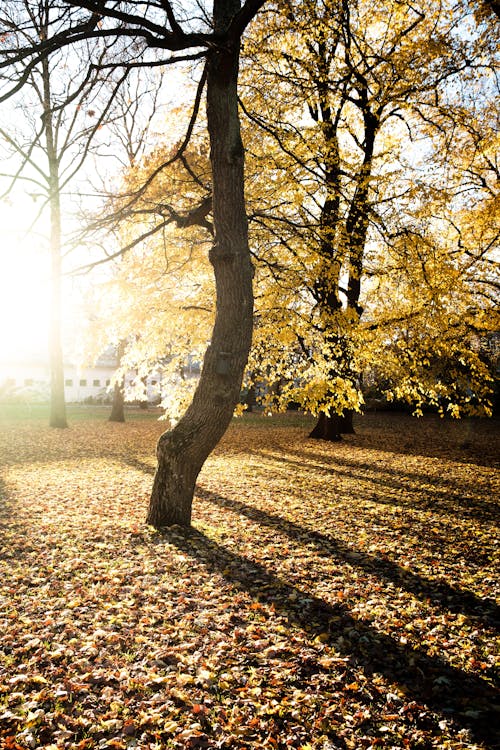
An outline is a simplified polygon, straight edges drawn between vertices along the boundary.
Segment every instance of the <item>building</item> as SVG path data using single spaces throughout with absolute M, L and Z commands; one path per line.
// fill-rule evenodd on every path
M 33 401 L 43 402 L 49 399 L 50 389 L 50 371 L 48 363 L 41 358 L 6 363 L 0 362 L 0 400 Z M 83 402 L 87 400 L 105 401 L 109 396 L 113 376 L 117 366 L 116 360 L 100 358 L 94 367 L 86 367 L 68 363 L 64 364 L 65 398 L 68 403 L 75 402 Z

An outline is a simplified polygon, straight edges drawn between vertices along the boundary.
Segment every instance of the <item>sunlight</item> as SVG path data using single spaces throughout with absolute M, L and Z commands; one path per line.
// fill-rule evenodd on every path
M 45 238 L 38 235 L 27 235 L 26 230 L 32 208 L 16 202 L 10 205 L 5 201 L 0 206 L 0 224 L 2 228 L 3 240 L 0 258 L 0 362 L 9 363 L 44 356 L 47 350 L 48 330 L 48 310 L 50 290 L 49 279 L 49 261 Z

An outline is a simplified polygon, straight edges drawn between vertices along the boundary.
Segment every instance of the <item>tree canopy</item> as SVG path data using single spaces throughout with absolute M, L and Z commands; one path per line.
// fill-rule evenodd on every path
M 498 60 L 494 52 L 491 22 L 476 22 L 467 6 L 385 2 L 375 9 L 370 3 L 284 3 L 269 7 L 258 16 L 245 43 L 240 94 L 247 159 L 246 187 L 252 259 L 255 267 L 256 311 L 254 341 L 246 379 L 264 385 L 264 399 L 271 408 L 284 408 L 292 401 L 321 416 L 362 408 L 362 389 L 410 403 L 418 414 L 427 404 L 453 416 L 490 412 L 492 380 L 481 353 L 480 338 L 497 329 L 495 257 L 498 245 L 498 114 L 491 111 L 498 85 Z M 124 304 L 129 335 L 136 329 L 128 364 L 152 366 L 165 346 L 165 330 L 179 343 L 177 367 L 190 348 L 195 352 L 207 344 L 206 322 L 212 313 L 204 243 L 211 241 L 211 187 L 206 139 L 200 133 L 197 147 L 183 153 L 183 162 L 159 173 L 179 145 L 168 141 L 125 177 L 124 195 L 144 183 L 145 174 L 159 174 L 142 195 L 138 213 L 129 212 L 123 244 L 142 233 L 148 248 L 130 257 L 117 288 L 131 278 L 161 278 L 156 291 L 146 282 L 137 310 Z M 171 392 L 168 406 L 176 413 Z

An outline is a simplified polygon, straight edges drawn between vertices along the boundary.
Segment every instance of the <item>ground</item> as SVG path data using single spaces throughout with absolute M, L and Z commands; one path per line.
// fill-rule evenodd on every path
M 0 629 L 0 749 L 34 748 L 182 748 L 344 750 L 363 748 L 498 748 L 498 595 L 498 421 L 474 420 L 458 423 L 427 416 L 418 421 L 406 416 L 372 414 L 356 419 L 356 434 L 335 445 L 306 439 L 310 421 L 294 413 L 275 420 L 253 414 L 235 422 L 200 474 L 194 506 L 194 529 L 155 531 L 144 523 L 154 467 L 154 443 L 165 426 L 152 415 L 134 411 L 124 425 L 108 423 L 106 410 L 70 410 L 70 430 L 50 430 L 42 412 L 0 410 Z

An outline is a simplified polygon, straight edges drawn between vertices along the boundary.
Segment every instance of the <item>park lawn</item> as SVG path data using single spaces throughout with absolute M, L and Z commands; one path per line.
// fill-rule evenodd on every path
M 235 422 L 199 476 L 191 532 L 175 527 L 160 533 L 144 524 L 154 465 L 154 445 L 165 425 L 146 415 L 122 425 L 106 422 L 107 412 L 88 412 L 65 431 L 50 430 L 42 419 L 0 419 L 0 630 L 0 749 L 35 748 L 219 748 L 226 749 L 491 748 L 497 747 L 500 704 L 498 689 L 499 560 L 498 513 L 498 422 L 477 420 L 458 423 L 427 417 L 417 421 L 402 415 L 368 415 L 357 420 L 357 434 L 336 445 L 306 439 L 308 420 L 292 414 L 274 421 L 255 414 Z

